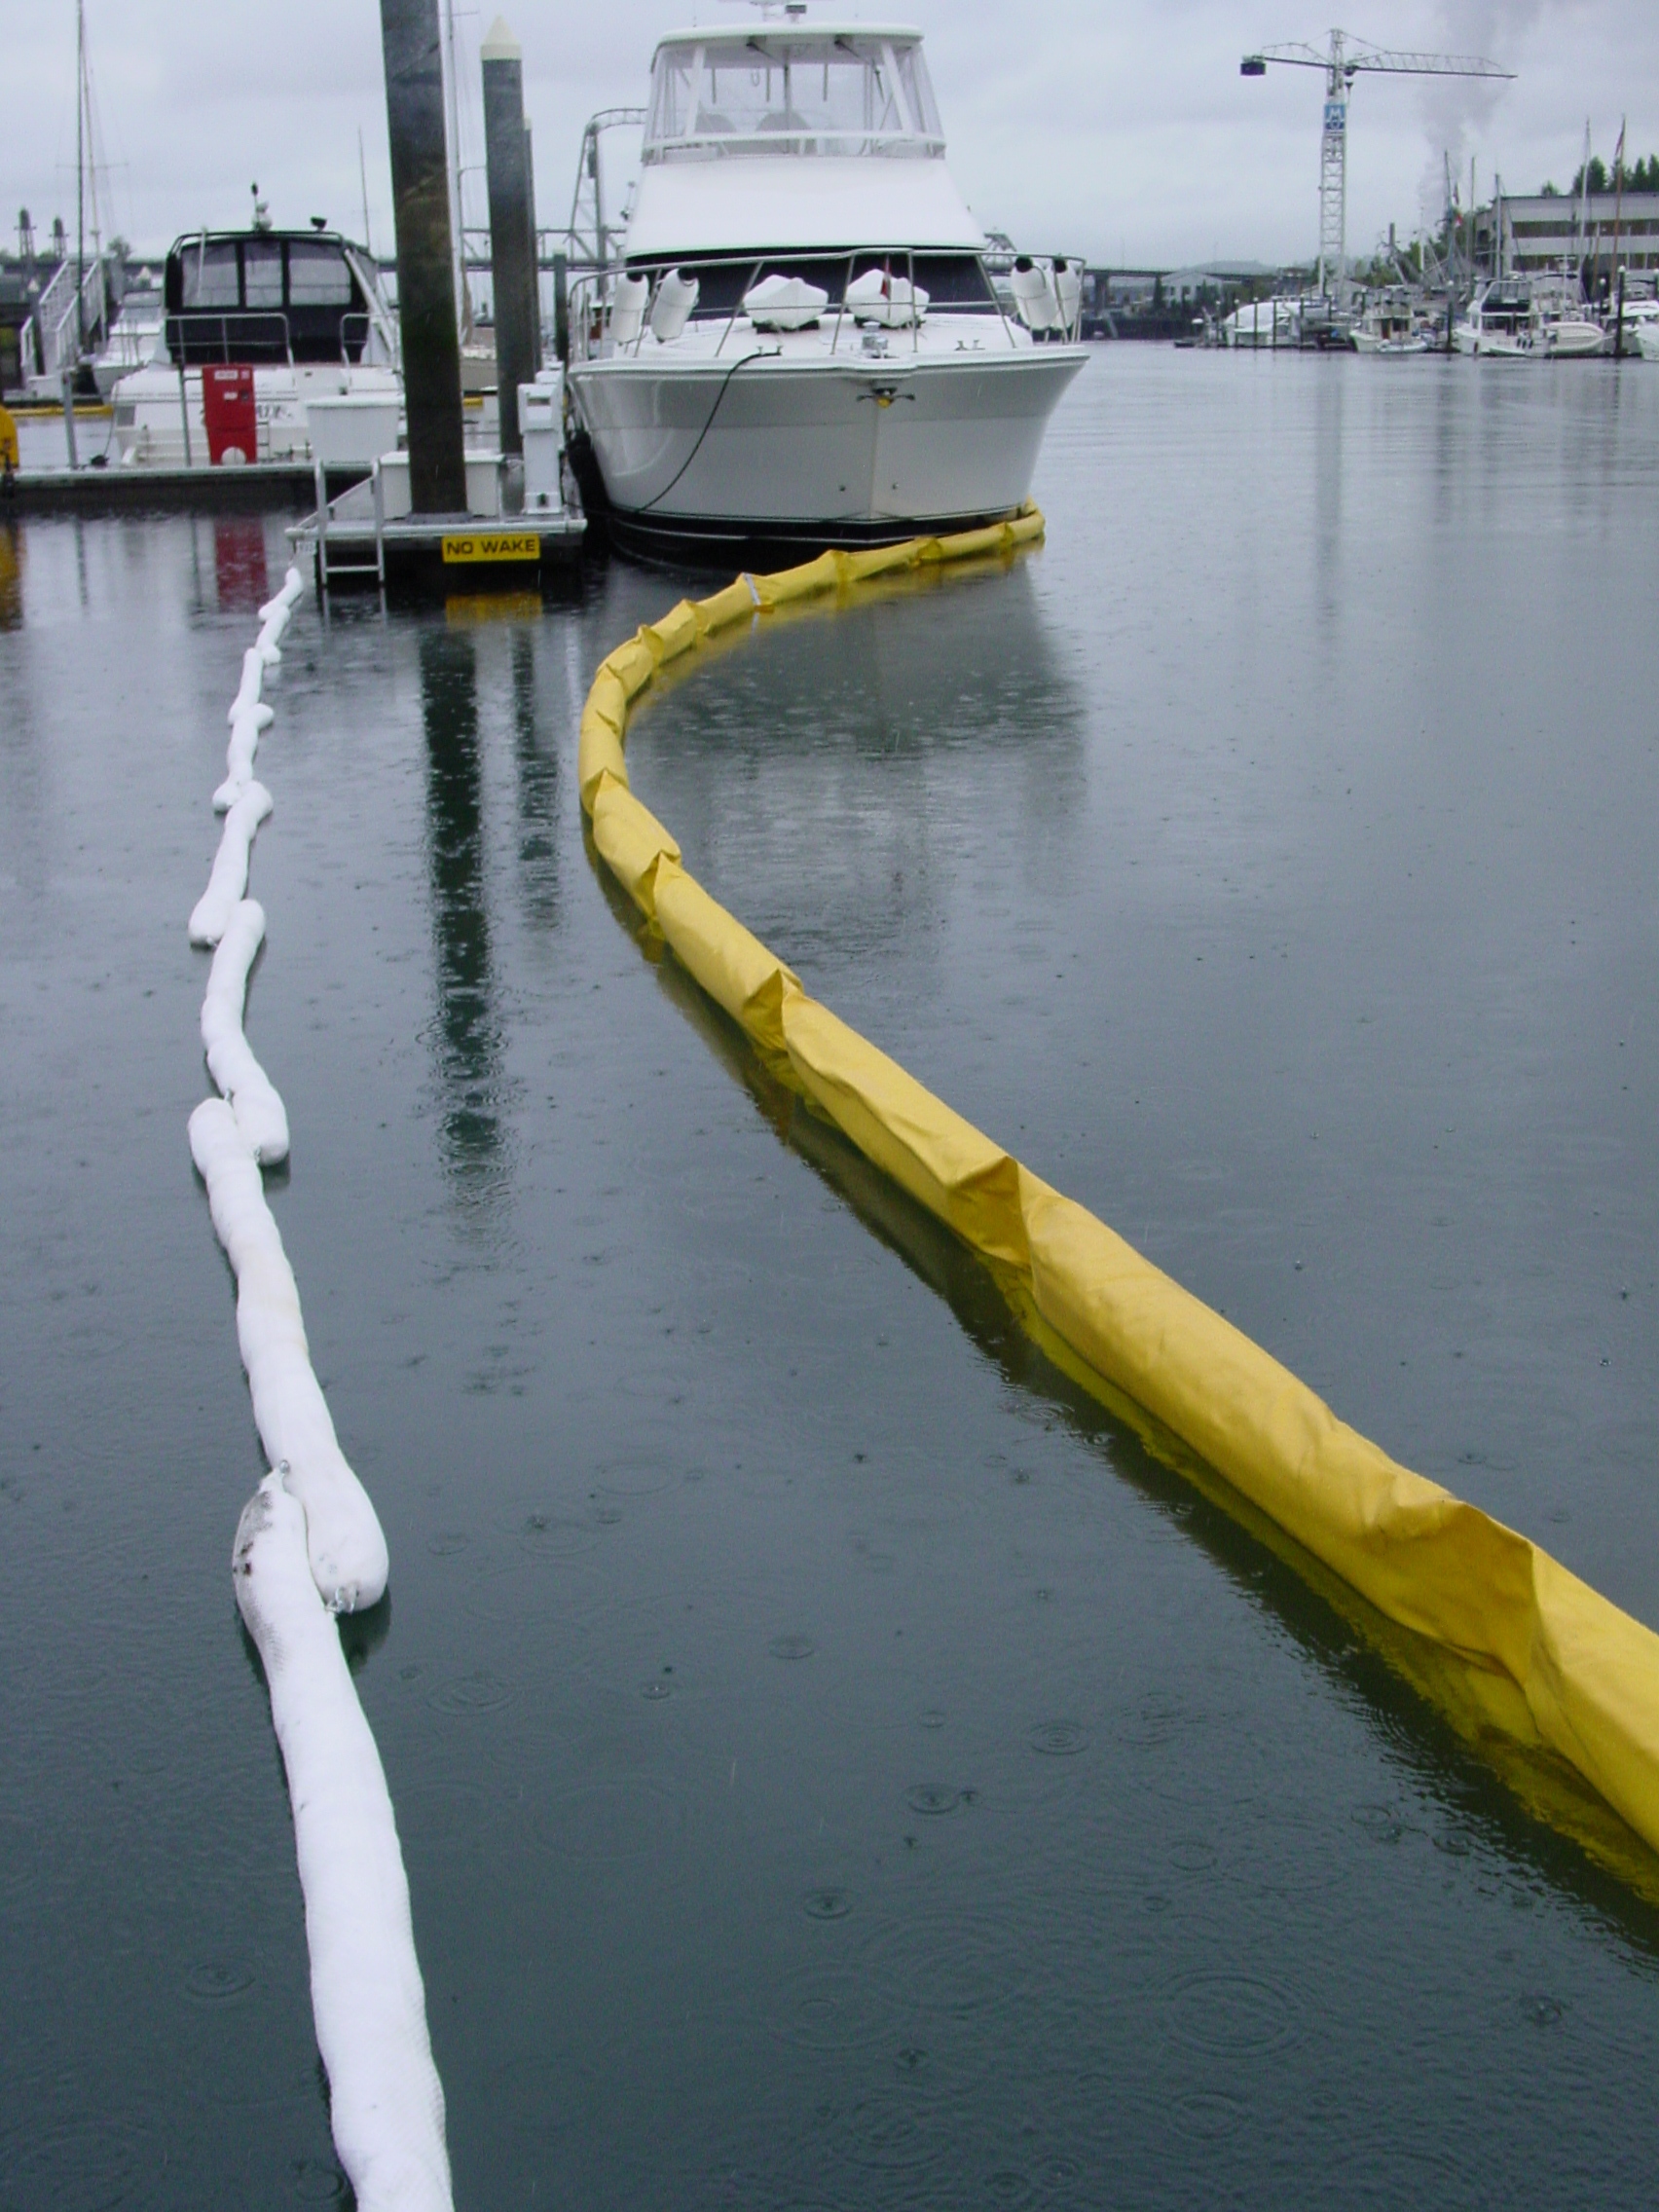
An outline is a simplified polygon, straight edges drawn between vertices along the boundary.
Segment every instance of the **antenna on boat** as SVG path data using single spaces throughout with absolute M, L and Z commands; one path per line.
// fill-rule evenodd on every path
M 807 12 L 807 0 L 729 0 L 729 4 L 751 6 L 756 9 L 764 19 L 771 20 L 781 17 L 790 20 L 798 20 L 804 18 Z
M 358 131 L 360 178 L 362 198 L 363 229 L 363 240 L 365 251 L 372 257 L 373 250 L 371 242 L 366 179 L 366 164 L 362 129 L 359 125 Z

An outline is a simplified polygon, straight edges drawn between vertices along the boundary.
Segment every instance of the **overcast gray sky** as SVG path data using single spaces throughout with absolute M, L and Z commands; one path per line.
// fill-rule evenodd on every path
M 1083 250 L 1093 260 L 1146 265 L 1220 256 L 1276 261 L 1314 253 L 1320 81 L 1309 72 L 1279 69 L 1258 83 L 1237 75 L 1242 51 L 1272 40 L 1323 42 L 1329 22 L 1305 0 L 1054 0 L 1019 8 L 983 0 L 919 0 L 893 13 L 924 27 L 955 172 L 979 217 L 1038 250 Z M 192 227 L 243 221 L 254 177 L 280 223 L 321 215 L 352 234 L 363 228 L 357 132 L 364 134 L 373 244 L 389 251 L 390 226 L 377 0 L 86 0 L 109 222 L 146 250 Z M 1394 221 L 1406 235 L 1440 198 L 1441 148 L 1479 160 L 1483 197 L 1496 167 L 1510 190 L 1570 180 L 1589 119 L 1596 149 L 1607 158 L 1628 111 L 1630 156 L 1659 151 L 1659 4 L 1654 0 L 1367 0 L 1346 27 L 1382 46 L 1482 53 L 1520 73 L 1504 88 L 1362 77 L 1350 109 L 1348 243 L 1362 252 Z M 524 47 L 541 221 L 564 218 L 583 122 L 599 106 L 641 102 L 655 36 L 693 18 L 730 22 L 739 11 L 721 0 L 614 0 L 576 8 L 512 0 L 506 16 Z M 75 211 L 74 12 L 69 0 L 5 0 L 0 160 L 5 224 L 26 203 L 40 228 Z M 457 16 L 470 113 L 461 134 L 468 159 L 481 159 L 476 53 L 496 11 L 488 1 Z M 468 220 L 483 217 L 480 177 Z M 865 19 L 895 19 L 866 5 Z

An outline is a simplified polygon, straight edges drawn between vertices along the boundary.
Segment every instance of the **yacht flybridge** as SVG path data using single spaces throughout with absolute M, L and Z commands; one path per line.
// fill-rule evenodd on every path
M 758 539 L 804 547 L 870 542 L 1007 516 L 1026 499 L 1048 418 L 1088 356 L 1076 342 L 1080 274 L 1063 260 L 1015 262 L 1013 314 L 1000 303 L 984 265 L 986 239 L 952 181 L 919 31 L 896 25 L 802 20 L 799 9 L 745 26 L 674 32 L 655 51 L 639 185 L 619 263 L 572 291 L 569 390 L 576 430 L 571 449 L 589 505 L 603 498 L 611 534 L 624 545 L 699 547 L 712 554 Z

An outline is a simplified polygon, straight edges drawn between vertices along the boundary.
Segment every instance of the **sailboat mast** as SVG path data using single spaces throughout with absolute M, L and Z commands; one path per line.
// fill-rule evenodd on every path
M 77 0 L 77 224 L 76 301 L 77 350 L 78 359 L 86 353 L 86 336 L 84 318 L 85 184 L 85 17 L 84 0 Z
M 470 300 L 465 274 L 461 160 L 460 140 L 459 87 L 454 0 L 445 0 L 444 9 L 447 58 L 448 127 L 455 292 L 458 328 L 463 341 L 471 335 Z
M 373 251 L 370 234 L 370 225 L 366 179 L 366 163 L 362 129 L 358 128 L 360 180 L 363 222 L 363 240 L 365 250 L 372 256 Z

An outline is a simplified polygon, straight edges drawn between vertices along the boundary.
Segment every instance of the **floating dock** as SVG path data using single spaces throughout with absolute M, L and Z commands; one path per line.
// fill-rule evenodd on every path
M 410 515 L 387 520 L 316 509 L 289 534 L 298 555 L 310 558 L 320 591 L 354 585 L 451 590 L 498 584 L 535 583 L 546 572 L 568 570 L 580 561 L 586 536 L 586 518 L 564 507 L 494 516 L 467 514 Z
M 0 516 L 68 513 L 87 515 L 292 510 L 303 511 L 315 502 L 315 472 L 311 462 L 188 468 L 87 466 L 76 469 L 19 470 L 0 483 Z M 330 476 L 330 485 L 344 491 L 367 472 L 349 470 Z

